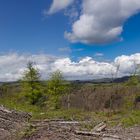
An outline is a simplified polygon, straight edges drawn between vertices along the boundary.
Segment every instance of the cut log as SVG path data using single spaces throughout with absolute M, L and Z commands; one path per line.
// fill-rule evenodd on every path
M 103 138 L 109 138 L 113 140 L 120 140 L 121 138 L 120 137 L 116 135 L 104 134 L 103 133 Z
M 81 124 L 77 121 L 59 121 L 61 122 L 57 122 L 60 124 Z
M 76 129 L 75 134 L 77 135 L 81 135 L 90 136 L 99 137 L 103 135 L 100 133 L 91 132 L 87 131 L 77 131 Z
M 98 132 L 105 131 L 105 130 L 107 126 L 104 122 L 101 123 L 95 126 L 93 130 L 92 131 Z

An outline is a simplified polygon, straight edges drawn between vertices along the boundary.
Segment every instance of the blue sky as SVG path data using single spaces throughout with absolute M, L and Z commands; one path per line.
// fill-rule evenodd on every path
M 52 1 L 50 0 L 0 0 L 0 20 L 1 18 L 0 27 L 0 43 L 1 53 L 11 52 L 28 53 L 34 54 L 39 53 L 45 53 L 59 56 L 63 55 L 67 55 L 72 58 L 76 59 L 80 57 L 90 56 L 94 57 L 96 53 L 104 53 L 104 58 L 109 59 L 114 59 L 115 57 L 123 54 L 128 55 L 139 52 L 140 50 L 139 46 L 140 44 L 140 27 L 139 29 L 140 21 L 140 14 L 136 14 L 125 21 L 123 28 L 123 34 L 122 32 L 123 41 L 116 41 L 108 43 L 104 45 L 100 45 L 90 44 L 91 45 L 80 43 L 72 43 L 64 38 L 64 31 L 71 29 L 69 18 L 64 15 L 63 11 L 51 15 L 43 16 L 43 10 L 49 10 Z M 65 47 L 70 47 L 72 51 L 68 52 L 64 51 L 59 51 L 59 48 L 63 48 Z
M 71 79 L 89 79 L 109 77 L 111 72 L 115 73 L 118 63 L 120 67 L 118 76 L 130 75 L 134 70 L 134 63 L 140 66 L 140 0 L 73 0 L 0 0 L 0 77 L 0 81 L 11 81 L 20 79 L 26 67 L 27 62 L 32 60 L 36 62 L 37 66 L 41 73 L 43 78 L 47 78 L 50 73 L 56 70 L 61 70 L 66 78 Z
M 29 52 L 30 53 L 36 53 L 43 52 L 55 55 L 59 55 L 58 48 L 67 46 L 69 44 L 64 38 L 63 32 L 65 28 L 66 26 L 67 28 L 67 21 L 65 17 L 61 14 L 53 16 L 55 17 L 48 16 L 50 17 L 45 17 L 43 14 L 43 10 L 47 8 L 50 4 L 48 1 L 44 0 L 39 1 L 39 0 L 8 0 L 1 0 L 0 3 L 0 16 L 1 20 L 0 25 L 0 42 L 1 52 L 16 51 L 20 52 L 21 53 L 25 52 L 25 53 Z

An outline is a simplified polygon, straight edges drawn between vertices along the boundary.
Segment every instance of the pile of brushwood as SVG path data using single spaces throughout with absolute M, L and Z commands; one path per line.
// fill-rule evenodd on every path
M 19 136 L 16 135 L 19 135 L 19 132 L 22 132 L 20 131 L 26 128 L 26 125 L 31 116 L 30 114 L 22 112 L 18 112 L 14 110 L 10 110 L 2 106 L 0 106 L 0 140 L 13 140 Z

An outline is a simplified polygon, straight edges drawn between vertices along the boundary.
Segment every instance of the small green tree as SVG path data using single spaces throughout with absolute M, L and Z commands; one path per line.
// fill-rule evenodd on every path
M 49 99 L 48 106 L 53 109 L 58 109 L 60 106 L 60 101 L 59 103 L 60 99 L 60 98 L 66 91 L 67 87 L 64 79 L 62 73 L 58 70 L 56 71 L 55 72 L 51 74 L 51 77 L 48 81 L 47 86 L 47 90 L 49 97 Z
M 51 74 L 51 77 L 48 82 L 48 92 L 53 95 L 58 95 L 62 94 L 62 93 L 64 90 L 64 86 L 63 85 L 65 81 L 63 77 L 61 72 L 57 70 L 56 72 L 55 70 L 55 72 Z
M 27 70 L 25 70 L 22 80 L 22 84 L 23 90 L 28 100 L 29 98 L 29 102 L 34 105 L 34 104 L 38 103 L 42 96 L 43 95 L 41 90 L 40 75 L 39 70 L 34 67 L 34 63 L 32 62 L 28 62 L 27 66 Z
M 133 76 L 132 75 L 126 83 L 126 86 L 136 86 L 140 83 L 139 82 L 138 76 L 134 75 Z
M 132 74 L 131 75 L 131 76 L 126 83 L 127 86 L 137 86 L 139 84 L 140 72 L 140 65 L 136 64 L 135 59 L 133 63 L 134 63 L 134 69 Z

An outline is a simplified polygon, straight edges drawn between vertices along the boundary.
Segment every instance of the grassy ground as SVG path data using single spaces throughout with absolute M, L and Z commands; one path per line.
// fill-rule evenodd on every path
M 64 110 L 66 109 L 61 109 L 53 111 L 48 110 L 44 108 L 39 107 L 34 105 L 31 105 L 25 102 L 24 103 L 20 102 L 13 96 L 11 97 L 5 97 L 0 99 L 0 104 L 12 109 L 17 109 L 15 110 L 23 111 L 31 113 L 33 117 L 32 116 L 33 121 L 35 119 L 57 119 L 74 120 L 90 120 L 96 122 L 106 121 L 107 122 L 111 125 L 116 125 L 120 123 L 127 127 L 130 126 L 137 124 L 139 124 L 140 126 L 140 110 L 126 111 L 124 113 L 124 111 L 116 113 L 113 113 L 110 115 L 109 116 L 107 112 L 90 112 L 74 109 Z
M 75 120 L 90 120 L 94 122 L 98 122 L 105 121 L 109 123 L 111 125 L 116 125 L 120 123 L 127 127 L 130 126 L 137 124 L 140 125 L 140 110 L 122 111 L 115 113 L 111 113 L 111 115 L 110 116 L 108 112 L 91 112 L 80 110 L 74 109 L 70 109 L 68 110 L 64 109 L 54 110 L 54 111 L 46 109 L 47 108 L 37 106 L 35 105 L 31 105 L 20 97 L 23 95 L 19 94 L 12 94 L 10 95 L 6 95 L 1 97 L 0 100 L 0 105 L 4 105 L 6 107 L 17 110 L 22 111 L 28 112 L 32 114 L 32 119 L 56 119 Z

